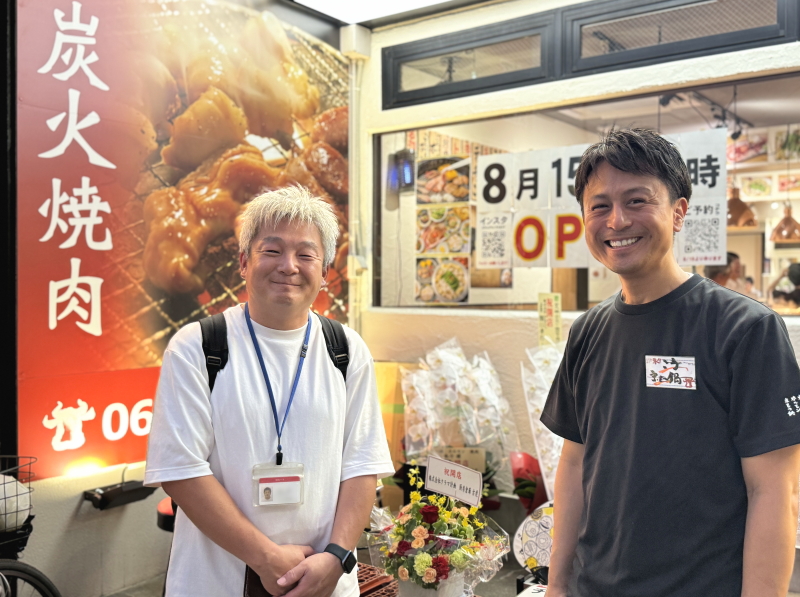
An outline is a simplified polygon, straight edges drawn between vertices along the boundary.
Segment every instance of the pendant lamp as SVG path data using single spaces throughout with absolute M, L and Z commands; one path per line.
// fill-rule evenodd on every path
M 757 226 L 757 217 L 751 208 L 740 199 L 739 187 L 731 187 L 729 193 L 729 198 L 727 204 L 727 227 L 753 227 Z
M 780 220 L 777 225 L 771 233 L 770 240 L 776 243 L 796 243 L 800 242 L 800 224 L 792 216 L 792 209 L 791 205 L 787 200 L 784 210 L 784 218 Z

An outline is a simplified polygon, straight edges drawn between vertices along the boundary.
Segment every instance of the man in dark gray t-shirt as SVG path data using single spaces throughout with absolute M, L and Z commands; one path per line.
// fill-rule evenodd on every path
M 688 171 L 676 148 L 661 137 L 646 130 L 616 130 L 585 152 L 576 177 L 576 193 L 584 215 L 586 241 L 594 257 L 620 276 L 622 291 L 581 316 L 572 326 L 564 357 L 542 415 L 542 423 L 566 439 L 556 479 L 554 541 L 547 597 L 785 597 L 794 559 L 800 446 L 800 372 L 782 319 L 762 304 L 680 269 L 672 253 L 673 234 L 681 229 L 692 191 Z

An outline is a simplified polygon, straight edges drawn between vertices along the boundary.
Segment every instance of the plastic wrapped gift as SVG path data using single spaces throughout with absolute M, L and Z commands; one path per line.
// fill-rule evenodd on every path
M 381 568 L 399 581 L 399 596 L 410 597 L 428 595 L 435 591 L 439 597 L 472 597 L 474 588 L 478 583 L 489 581 L 502 567 L 502 557 L 510 551 L 509 536 L 497 524 L 474 507 L 470 508 L 448 497 L 436 495 L 422 496 L 412 491 L 412 501 L 401 509 L 396 518 L 386 509 L 373 508 L 369 546 L 372 564 Z
M 521 375 L 532 432 L 543 480 L 549 499 L 553 498 L 555 479 L 558 463 L 564 439 L 551 432 L 540 420 L 543 408 L 562 359 L 566 343 L 561 343 L 525 350 L 529 360 L 528 365 L 521 363 Z
M 519 450 L 519 442 L 509 403 L 503 396 L 498 375 L 486 353 L 474 355 L 470 362 L 457 340 L 451 339 L 427 353 L 418 370 L 401 369 L 405 408 L 405 450 L 408 458 L 417 458 L 439 453 L 439 449 L 447 447 L 478 447 L 486 450 L 487 470 L 491 473 L 498 489 L 512 491 L 514 486 L 509 461 L 510 452 Z

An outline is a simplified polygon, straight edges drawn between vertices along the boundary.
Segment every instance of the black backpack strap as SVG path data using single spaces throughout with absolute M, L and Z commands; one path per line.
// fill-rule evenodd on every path
M 225 318 L 222 312 L 200 320 L 200 324 L 202 333 L 202 347 L 205 358 L 208 375 L 208 382 L 210 390 L 213 391 L 217 374 L 227 365 L 228 356 L 227 328 Z
M 343 326 L 339 322 L 317 314 L 321 324 L 328 352 L 335 367 L 339 370 L 346 382 L 349 360 L 349 348 Z

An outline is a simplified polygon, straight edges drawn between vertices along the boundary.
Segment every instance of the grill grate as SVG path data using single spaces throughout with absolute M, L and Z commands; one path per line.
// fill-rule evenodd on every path
M 114 234 L 114 248 L 102 274 L 106 287 L 115 289 L 104 297 L 104 341 L 99 356 L 110 369 L 160 366 L 163 352 L 172 336 L 186 324 L 222 311 L 246 299 L 245 285 L 239 274 L 238 244 L 233 234 L 212 242 L 197 266 L 210 273 L 205 284 L 205 292 L 198 296 L 172 295 L 156 287 L 147 280 L 143 264 L 143 256 L 147 233 L 143 218 L 143 203 L 152 191 L 176 184 L 181 173 L 160 162 L 148 164 L 143 170 L 133 196 L 125 204 L 112 210 L 109 221 Z M 338 53 L 294 27 L 286 25 L 285 29 L 293 47 L 296 60 L 320 91 L 320 111 L 348 104 L 347 62 Z M 270 165 L 280 167 L 301 150 L 309 136 L 308 124 L 295 120 L 295 145 L 287 151 L 271 139 L 248 136 L 247 141 L 259 148 Z M 211 16 L 224 10 L 226 18 L 243 25 L 246 19 L 259 13 L 239 6 L 219 3 L 207 4 Z M 342 321 L 347 321 L 346 281 L 339 296 L 333 296 L 327 288 L 323 288 L 331 300 L 331 309 L 323 314 Z M 166 4 L 161 4 L 162 13 L 151 15 L 162 22 L 169 18 Z M 340 245 L 348 241 L 345 233 L 340 240 Z

